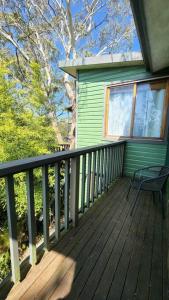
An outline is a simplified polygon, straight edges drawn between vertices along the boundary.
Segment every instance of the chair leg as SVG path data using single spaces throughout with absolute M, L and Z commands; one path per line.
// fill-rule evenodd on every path
M 131 182 L 127 192 L 126 200 L 128 201 L 129 196 L 132 186 Z
M 164 220 L 165 218 L 165 201 L 162 191 L 158 192 L 160 193 L 160 199 L 162 207 L 162 214 Z
M 131 210 L 130 216 L 131 215 L 132 216 L 134 210 L 136 205 L 136 203 L 138 199 L 140 191 L 140 188 L 137 192 L 133 206 Z

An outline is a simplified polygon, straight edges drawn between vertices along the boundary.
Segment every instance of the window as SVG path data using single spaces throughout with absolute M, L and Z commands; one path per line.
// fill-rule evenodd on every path
M 117 85 L 111 86 L 107 88 L 106 107 L 105 124 L 105 136 L 116 137 L 123 137 L 146 138 L 164 138 L 164 130 L 166 121 L 167 111 L 167 93 L 166 89 L 167 83 L 166 81 L 153 81 L 151 82 L 145 82 Z

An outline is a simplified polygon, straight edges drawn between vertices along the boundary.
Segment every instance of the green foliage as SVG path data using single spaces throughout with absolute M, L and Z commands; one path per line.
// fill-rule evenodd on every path
M 42 81 L 39 65 L 35 62 L 30 64 L 30 70 L 28 80 L 23 83 L 15 78 L 15 72 L 13 66 L 13 61 L 0 54 L 0 161 L 2 162 L 49 153 L 53 151 L 57 145 L 56 144 L 55 134 L 51 126 L 50 121 L 44 111 L 44 104 L 46 96 L 45 92 L 41 87 L 41 79 Z M 5 183 L 4 179 L 0 179 L 0 242 L 1 246 L 0 257 L 0 281 L 8 274 L 10 265 L 9 248 L 9 240 L 7 228 L 6 200 Z M 15 182 L 15 203 L 17 216 L 19 241 L 22 249 L 23 250 L 22 237 L 21 230 L 22 232 L 24 227 L 27 231 L 27 209 L 26 186 L 26 173 L 21 173 L 14 176 Z M 34 195 L 35 199 L 35 213 L 37 217 L 42 213 L 42 198 L 41 175 L 41 169 L 34 170 L 35 191 Z
M 8 251 L 4 252 L 2 253 L 4 254 L 0 254 L 0 282 L 8 275 L 10 266 L 10 256 Z
M 0 231 L 0 281 L 1 283 L 2 279 L 8 275 L 10 266 L 10 262 L 9 247 L 9 240 L 8 233 L 6 229 L 3 229 L 3 231 Z

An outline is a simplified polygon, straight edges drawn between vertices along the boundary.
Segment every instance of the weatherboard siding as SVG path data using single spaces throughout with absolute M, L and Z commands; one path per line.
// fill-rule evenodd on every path
M 151 77 L 151 74 L 147 72 L 143 66 L 137 66 L 133 67 L 129 67 L 111 68 L 79 71 L 78 76 L 78 89 L 77 94 L 78 98 L 77 117 L 77 147 L 88 146 L 105 142 L 104 133 L 105 87 L 111 83 L 115 82 L 131 80 L 137 80 Z M 167 147 L 165 144 L 141 143 L 128 142 L 126 147 L 125 158 L 124 173 L 127 175 L 131 175 L 135 169 L 149 165 L 160 164 L 165 164 Z
M 124 171 L 125 175 L 132 175 L 134 171 L 134 170 L 148 166 L 153 165 L 164 165 L 166 160 L 166 157 L 167 145 L 163 144 L 142 144 L 128 142 L 126 146 L 125 156 L 124 165 Z

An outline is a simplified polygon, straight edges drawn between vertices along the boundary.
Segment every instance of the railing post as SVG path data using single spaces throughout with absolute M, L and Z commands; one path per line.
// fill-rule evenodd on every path
M 55 164 L 55 236 L 57 241 L 59 240 L 60 236 L 60 211 L 61 207 L 60 190 L 60 162 L 59 162 Z
M 73 158 L 71 158 L 71 169 L 70 186 L 70 213 L 74 228 L 78 223 L 78 215 L 79 189 L 79 178 L 80 160 L 80 156 Z
M 8 225 L 9 234 L 10 246 L 10 255 L 11 261 L 12 275 L 12 279 L 14 283 L 16 283 L 20 280 L 20 276 L 19 257 L 18 247 L 17 234 L 17 220 L 15 208 L 15 204 L 14 187 L 14 182 L 13 175 L 8 175 L 8 177 L 6 179 L 6 183 L 7 201 L 7 205 Z
M 93 158 L 92 173 L 92 179 L 91 194 L 91 198 L 92 202 L 94 202 L 95 192 L 95 178 L 96 164 L 96 152 L 93 152 Z
M 86 154 L 84 154 L 82 158 L 82 180 L 81 195 L 81 209 L 82 213 L 84 213 L 85 201 L 85 194 L 86 178 Z
M 104 149 L 101 149 L 101 159 L 100 163 L 101 161 L 100 168 L 101 172 L 100 177 L 100 193 L 101 195 L 104 190 Z
M 42 180 L 43 198 L 43 225 L 44 243 L 44 249 L 47 250 L 48 250 L 49 246 L 49 202 L 48 185 L 48 166 L 43 166 L 42 169 Z
M 91 192 L 91 165 L 92 153 L 88 153 L 88 162 L 87 177 L 87 198 L 86 202 L 87 204 L 87 208 L 91 207 L 90 206 Z
M 36 234 L 36 223 L 35 219 L 34 200 L 34 182 L 33 173 L 33 169 L 29 169 L 31 170 L 27 171 L 26 179 L 27 185 L 27 194 L 28 212 L 28 222 L 29 240 L 29 245 L 30 257 L 30 261 L 31 265 L 35 265 L 37 261 L 36 254 L 36 240 L 35 242 Z
M 123 178 L 124 174 L 124 166 L 125 154 L 126 146 L 126 142 L 124 142 L 122 146 L 122 156 L 121 169 L 121 175 Z
M 65 163 L 65 177 L 64 194 L 64 217 L 65 223 L 64 221 L 65 227 L 65 229 L 68 230 L 69 226 L 69 160 L 66 160 Z
M 99 188 L 100 189 L 99 183 L 100 177 L 100 150 L 98 150 L 97 153 L 97 165 L 96 169 L 97 167 L 96 171 L 97 169 L 96 182 L 96 198 L 98 198 L 98 195 L 100 192 Z

